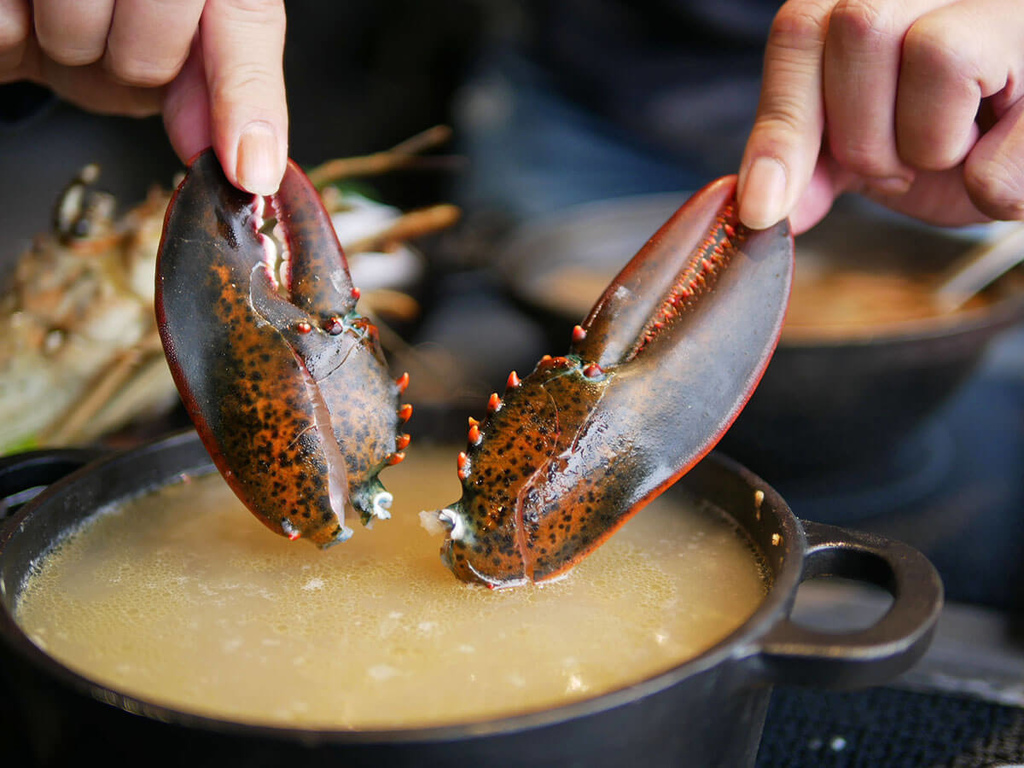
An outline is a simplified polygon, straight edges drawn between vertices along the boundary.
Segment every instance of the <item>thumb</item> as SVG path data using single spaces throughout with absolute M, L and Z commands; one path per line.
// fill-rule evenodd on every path
M 822 92 L 822 61 L 828 18 L 828 4 L 811 0 L 789 0 L 775 17 L 766 47 L 761 94 L 755 121 L 740 168 L 738 182 L 739 215 L 744 224 L 755 229 L 767 228 L 788 216 L 811 181 L 820 149 L 824 124 L 824 106 Z
M 282 0 L 266 0 L 256 3 L 243 0 L 209 0 L 203 12 L 200 29 L 209 101 L 211 143 L 229 180 L 237 186 L 255 194 L 271 194 L 276 192 L 284 173 L 288 155 L 287 144 L 288 120 L 283 71 L 283 55 L 285 36 L 285 12 Z

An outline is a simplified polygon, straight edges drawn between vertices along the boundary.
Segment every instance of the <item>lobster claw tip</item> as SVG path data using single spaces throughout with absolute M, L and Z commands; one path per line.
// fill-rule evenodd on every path
M 332 537 L 325 540 L 319 541 L 314 538 L 313 543 L 323 551 L 338 544 L 348 541 L 354 534 L 354 530 L 346 526 L 340 526 Z
M 450 528 L 441 557 L 458 578 L 500 587 L 547 580 L 562 575 L 704 456 L 732 423 L 761 378 L 780 335 L 792 278 L 794 245 L 786 221 L 764 232 L 749 230 L 738 221 L 734 177 L 724 177 L 698 192 L 659 230 L 613 280 L 582 324 L 573 329 L 568 355 L 542 358 L 532 373 L 489 402 L 487 418 L 475 428 L 458 468 L 463 497 L 443 512 Z

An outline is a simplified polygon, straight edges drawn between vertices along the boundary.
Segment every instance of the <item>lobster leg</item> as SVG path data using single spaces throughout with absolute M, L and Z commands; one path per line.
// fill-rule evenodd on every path
M 760 380 L 780 335 L 792 277 L 793 245 L 786 222 L 766 231 L 749 231 L 736 219 L 735 177 L 725 177 L 705 187 L 672 216 L 611 283 L 583 323 L 575 328 L 568 355 L 543 358 L 531 374 L 521 380 L 513 373 L 503 396 L 492 395 L 484 422 L 471 422 L 467 451 L 458 457 L 463 498 L 438 514 L 449 529 L 441 557 L 459 578 L 499 587 L 546 580 L 564 573 L 703 457 L 732 423 Z
M 212 459 L 240 499 L 271 529 L 292 539 L 306 536 L 322 548 L 346 539 L 352 534 L 344 519 L 347 504 L 358 510 L 364 524 L 388 516 L 391 497 L 376 476 L 383 467 L 401 460 L 408 437 L 398 430 L 412 410 L 397 403 L 406 379 L 391 380 L 373 324 L 356 314 L 357 290 L 352 284 L 345 258 L 319 195 L 300 169 L 290 162 L 278 194 L 264 199 L 237 190 L 226 179 L 215 156 L 209 150 L 193 160 L 168 209 L 158 258 L 156 308 L 164 349 L 182 399 Z

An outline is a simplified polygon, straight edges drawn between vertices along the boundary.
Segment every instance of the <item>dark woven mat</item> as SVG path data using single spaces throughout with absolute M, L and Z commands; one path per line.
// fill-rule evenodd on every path
M 756 768 L 992 768 L 1024 764 L 1024 709 L 962 697 L 881 688 L 849 693 L 777 688 L 773 693 Z
M 756 768 L 999 768 L 1024 764 L 1024 709 L 959 697 L 882 688 L 850 693 L 778 688 L 773 693 Z M 28 752 L 10 717 L 14 711 L 5 710 L 5 697 L 0 697 L 0 766 L 12 768 L 29 765 Z

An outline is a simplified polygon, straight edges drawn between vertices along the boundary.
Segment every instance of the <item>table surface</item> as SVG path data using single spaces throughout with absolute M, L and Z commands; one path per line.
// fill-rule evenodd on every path
M 773 693 L 756 768 L 1000 768 L 1024 765 L 1024 644 L 1014 620 L 999 611 L 953 602 L 945 606 L 932 644 L 920 663 L 889 686 L 854 692 L 835 692 L 779 687 Z M 848 584 L 823 582 L 803 585 L 793 616 L 815 627 L 831 630 L 864 626 L 886 609 L 890 598 Z

